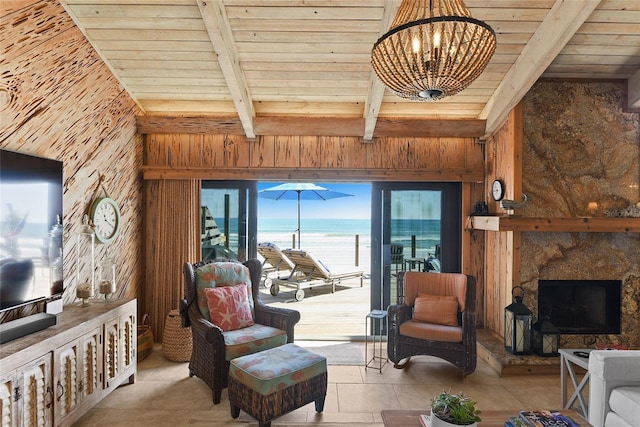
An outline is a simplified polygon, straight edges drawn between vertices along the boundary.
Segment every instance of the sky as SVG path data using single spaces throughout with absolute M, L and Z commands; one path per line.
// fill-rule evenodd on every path
M 349 194 L 354 196 L 331 199 L 326 201 L 316 200 L 301 200 L 301 217 L 307 219 L 370 219 L 371 193 L 371 184 L 365 183 L 326 183 L 318 182 L 314 184 L 331 190 Z M 297 218 L 297 199 L 273 201 L 275 200 L 258 197 L 258 218 Z M 282 182 L 258 182 L 258 191 L 273 187 L 282 184 Z
M 45 203 L 48 199 L 48 183 L 18 184 L 13 184 L 4 182 L 0 188 L 0 204 L 2 204 L 2 210 L 3 215 L 8 214 L 9 210 L 5 211 L 7 204 L 10 204 L 16 215 L 21 217 L 28 213 L 28 222 L 35 223 L 47 223 L 48 210 Z M 6 220 L 6 218 L 1 218 L 1 220 Z

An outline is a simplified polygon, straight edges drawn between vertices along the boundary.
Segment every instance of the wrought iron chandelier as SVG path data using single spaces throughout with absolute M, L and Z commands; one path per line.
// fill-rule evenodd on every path
M 438 100 L 446 96 L 452 96 L 469 86 L 483 71 L 496 49 L 496 39 L 494 30 L 484 22 L 473 18 L 462 0 L 403 0 L 389 31 L 373 45 L 371 62 L 374 70 L 382 82 L 394 93 L 403 98 L 422 101 Z

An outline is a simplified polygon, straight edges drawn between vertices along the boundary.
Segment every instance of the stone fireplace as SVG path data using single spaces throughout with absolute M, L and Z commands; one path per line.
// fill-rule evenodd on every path
M 625 89 L 623 84 L 599 82 L 582 83 L 550 82 L 537 82 L 523 100 L 523 192 L 530 196 L 530 203 L 521 212 L 524 217 L 579 217 L 584 216 L 603 217 L 610 216 L 640 202 L 640 132 L 639 115 L 623 111 Z M 612 279 L 621 280 L 621 334 L 575 335 L 561 335 L 561 347 L 591 347 L 598 343 L 606 345 L 620 344 L 632 348 L 640 348 L 640 233 L 605 233 L 523 232 L 521 246 L 521 283 L 530 297 L 525 301 L 534 314 L 538 312 L 538 280 L 566 279 L 577 280 L 593 280 Z
M 551 322 L 561 333 L 566 335 L 583 334 L 601 335 L 606 334 L 619 334 L 621 330 L 621 280 L 566 280 L 538 280 L 538 309 L 537 315 L 538 319 L 548 316 Z

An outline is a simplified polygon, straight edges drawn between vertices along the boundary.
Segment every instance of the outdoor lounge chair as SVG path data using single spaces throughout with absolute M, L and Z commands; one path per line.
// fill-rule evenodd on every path
M 359 278 L 361 288 L 363 285 L 363 277 L 364 275 L 362 271 L 339 272 L 331 272 L 321 261 L 314 257 L 311 253 L 304 250 L 286 249 L 282 251 L 295 265 L 287 279 L 272 279 L 270 286 L 270 293 L 275 296 L 279 293 L 279 285 L 296 286 L 295 300 L 300 301 L 305 297 L 304 289 L 316 286 L 329 285 L 333 286 L 331 292 L 335 293 L 335 285 L 340 283 L 344 280 Z
M 281 271 L 292 271 L 294 267 L 293 263 L 282 251 L 277 245 L 269 242 L 265 242 L 263 243 L 258 243 L 257 247 L 257 251 L 264 259 L 262 269 L 263 276 L 266 278 L 269 273 L 277 273 Z

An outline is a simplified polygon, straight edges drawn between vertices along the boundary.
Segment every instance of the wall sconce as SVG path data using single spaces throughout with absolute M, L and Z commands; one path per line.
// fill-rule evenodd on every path
M 515 355 L 522 355 L 531 354 L 531 330 L 533 318 L 532 312 L 523 304 L 524 288 L 517 286 L 512 289 L 513 303 L 506 307 L 504 313 L 504 323 L 505 327 L 504 340 L 504 345 L 506 350 Z M 523 295 L 515 296 L 514 291 L 519 288 L 522 291 Z

